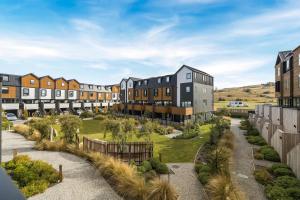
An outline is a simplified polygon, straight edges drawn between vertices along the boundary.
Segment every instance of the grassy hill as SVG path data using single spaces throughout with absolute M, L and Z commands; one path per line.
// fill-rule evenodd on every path
M 216 90 L 214 94 L 215 100 L 215 109 L 222 107 L 226 107 L 229 101 L 239 100 L 247 103 L 252 110 L 256 104 L 267 103 L 276 104 L 275 91 L 275 87 L 274 83 L 271 82 L 269 83 L 257 85 L 253 85 L 240 87 L 226 88 L 218 90 Z

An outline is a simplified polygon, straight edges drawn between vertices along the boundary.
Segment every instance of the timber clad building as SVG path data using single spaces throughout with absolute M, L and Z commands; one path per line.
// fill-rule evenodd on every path
M 139 115 L 147 114 L 158 118 L 172 121 L 183 122 L 187 120 L 194 119 L 198 117 L 206 119 L 210 117 L 213 110 L 213 94 L 214 80 L 212 76 L 206 73 L 191 67 L 184 65 L 174 74 L 143 79 L 131 77 L 121 80 L 120 85 L 120 104 L 112 106 L 114 109 L 124 113 Z
M 278 99 L 279 106 L 290 107 L 300 107 L 300 45 L 296 49 L 288 51 L 283 51 L 278 54 L 275 66 L 275 94 Z
M 3 104 L 2 109 L 7 112 L 12 112 L 20 116 L 25 109 L 31 114 L 38 111 L 44 114 L 52 110 L 56 111 L 58 114 L 64 111 L 75 112 L 79 109 L 84 110 L 91 110 L 97 107 L 100 109 L 111 107 L 115 103 L 119 103 L 119 85 L 111 85 L 107 86 L 101 85 L 86 84 L 80 83 L 75 79 L 67 80 L 62 77 L 54 79 L 50 76 L 37 77 L 37 76 L 31 73 L 22 76 L 7 74 L 0 74 L 3 78 L 2 99 Z

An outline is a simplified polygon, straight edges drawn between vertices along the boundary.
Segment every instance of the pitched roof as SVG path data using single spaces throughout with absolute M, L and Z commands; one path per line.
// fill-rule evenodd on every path
M 183 65 L 179 68 L 175 74 L 179 72 L 181 69 L 185 67 L 191 70 L 191 71 L 199 73 L 213 77 L 211 75 L 207 73 L 197 69 L 184 64 L 185 65 Z
M 131 77 L 127 78 L 130 79 L 134 81 L 142 80 L 139 78 Z
M 77 82 L 79 84 L 81 83 L 79 82 L 75 79 L 71 79 L 66 81 L 69 81 L 67 82 L 73 81 Z
M 23 77 L 29 75 L 31 75 L 35 77 L 37 79 L 39 79 L 39 77 L 32 73 L 29 73 L 22 76 Z
M 55 81 L 61 79 L 62 79 L 67 82 L 69 81 L 67 80 L 63 77 L 59 77 L 59 78 L 54 79 Z
M 42 78 L 48 77 L 53 80 L 54 80 L 50 75 L 46 75 L 39 78 L 40 79 L 44 79 Z
M 291 52 L 292 54 L 292 51 L 290 50 L 286 51 L 282 51 L 278 53 L 278 55 L 282 61 L 285 61 L 287 57 Z

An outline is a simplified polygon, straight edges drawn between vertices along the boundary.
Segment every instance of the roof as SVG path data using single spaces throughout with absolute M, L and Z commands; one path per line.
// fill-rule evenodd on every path
M 143 79 L 132 77 L 127 78 L 130 79 L 134 81 L 142 80 Z
M 278 55 L 282 61 L 286 61 L 285 60 L 290 53 L 292 53 L 292 51 L 290 50 L 286 51 L 282 51 L 278 53 Z
M 189 66 L 187 65 L 181 65 L 183 66 L 179 68 L 175 74 L 179 72 L 181 69 L 185 67 L 191 70 L 191 71 L 199 73 L 213 77 L 211 75 L 207 73 L 197 69 Z
M 64 81 L 68 82 L 65 78 L 61 77 L 54 79 L 55 80 L 63 79 Z
M 53 80 L 54 80 L 50 75 L 46 75 L 39 78 L 40 79 L 44 79 L 42 78 L 48 77 Z
M 22 76 L 23 77 L 29 75 L 31 75 L 35 77 L 37 79 L 39 79 L 39 77 L 32 73 L 29 73 Z
M 69 81 L 67 82 L 73 81 L 77 82 L 79 84 L 81 83 L 79 82 L 75 79 L 71 79 L 66 81 Z

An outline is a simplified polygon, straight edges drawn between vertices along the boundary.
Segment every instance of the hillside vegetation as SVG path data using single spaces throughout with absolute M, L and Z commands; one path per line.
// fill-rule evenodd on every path
M 273 82 L 257 85 L 253 85 L 240 87 L 226 88 L 218 90 L 216 90 L 214 94 L 215 102 L 215 109 L 219 108 L 220 107 L 226 107 L 229 101 L 239 100 L 240 101 L 246 102 L 249 106 L 248 108 L 253 109 L 256 104 L 265 103 L 276 104 L 275 91 L 275 86 Z

